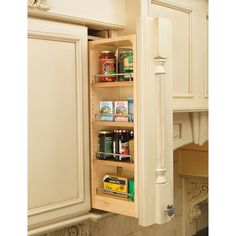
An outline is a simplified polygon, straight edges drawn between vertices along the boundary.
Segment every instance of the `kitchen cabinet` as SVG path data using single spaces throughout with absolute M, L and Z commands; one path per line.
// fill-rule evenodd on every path
M 88 99 L 87 70 L 87 28 L 78 26 L 42 20 L 29 19 L 28 50 L 28 79 L 28 98 L 29 102 L 28 107 L 28 135 L 29 139 L 28 162 L 28 186 L 29 228 L 32 229 L 50 223 L 56 222 L 63 219 L 67 219 L 89 211 L 90 209 L 89 170 L 89 156 L 88 151 L 89 147 L 88 124 Z
M 165 0 L 161 1 L 156 0 L 152 0 L 150 6 L 150 16 L 155 17 L 163 17 L 168 19 L 172 22 L 173 32 L 173 54 L 172 52 L 173 60 L 173 107 L 174 111 L 203 111 L 208 109 L 208 81 L 207 62 L 208 44 L 207 46 L 208 38 L 208 2 L 205 0 L 193 0 L 189 1 L 183 0 L 175 0 L 169 1 Z
M 76 22 L 80 21 L 80 25 L 85 25 L 93 28 L 91 29 L 105 30 L 103 29 L 112 28 L 118 30 L 125 28 L 127 23 L 126 8 L 126 0 L 118 0 L 120 1 L 112 0 L 102 0 L 98 1 L 90 0 L 85 1 L 83 0 L 69 0 L 65 1 L 57 0 L 49 0 L 39 1 L 29 1 L 28 5 L 29 7 L 29 16 L 46 17 L 47 19 L 51 19 L 65 21 Z M 41 2 L 41 5 L 37 3 L 37 2 Z
M 29 225 L 31 229 L 63 221 L 80 215 L 87 214 L 91 208 L 103 210 L 138 218 L 140 226 L 148 226 L 156 223 L 162 224 L 171 220 L 173 201 L 173 148 L 172 79 L 171 43 L 172 29 L 170 21 L 165 19 L 141 17 L 138 21 L 137 34 L 97 40 L 89 42 L 89 51 L 86 44 L 87 32 L 85 27 L 49 21 L 29 19 Z M 102 130 L 113 130 L 116 129 L 134 130 L 134 163 L 98 160 L 98 133 Z M 132 81 L 99 83 L 96 79 L 99 75 L 99 53 L 104 50 L 116 50 L 121 47 L 133 48 L 133 66 Z M 132 97 L 134 101 L 134 122 L 109 122 L 97 120 L 100 101 L 106 100 L 110 101 L 125 100 Z M 102 182 L 104 175 L 113 173 L 119 175 L 128 174 L 134 176 L 134 201 L 129 199 L 104 193 Z M 87 73 L 87 49 L 89 52 L 89 83 Z M 90 124 L 90 146 L 89 143 L 89 122 Z M 90 189 L 90 176 L 91 178 L 91 192 Z M 88 104 L 88 93 L 90 98 Z

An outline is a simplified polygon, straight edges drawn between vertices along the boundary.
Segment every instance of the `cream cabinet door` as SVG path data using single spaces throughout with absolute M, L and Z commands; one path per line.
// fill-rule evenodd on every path
M 151 0 L 152 4 L 150 6 L 150 16 L 155 17 L 163 17 L 168 19 L 172 22 L 173 32 L 172 47 L 173 45 L 173 74 L 172 78 L 173 82 L 173 109 L 176 111 L 200 111 L 207 110 L 208 106 L 208 89 L 207 66 L 207 26 L 208 22 L 207 17 L 208 0 L 174 0 L 170 1 L 166 0 L 161 1 L 155 0 Z
M 28 161 L 28 203 L 29 211 L 28 213 L 30 229 L 50 223 L 60 221 L 90 211 L 89 174 L 88 119 L 87 56 L 87 28 L 60 23 L 29 19 L 28 50 Z

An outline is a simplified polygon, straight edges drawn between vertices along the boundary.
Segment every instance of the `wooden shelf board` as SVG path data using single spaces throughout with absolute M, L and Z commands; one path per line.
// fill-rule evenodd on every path
M 91 86 L 93 88 L 101 88 L 116 87 L 126 87 L 133 86 L 133 81 L 124 81 L 120 82 L 105 82 L 101 83 L 103 82 L 92 83 Z
M 134 127 L 134 122 L 114 122 L 110 121 L 112 122 L 108 121 L 93 121 L 93 123 L 92 121 L 93 125 L 98 126 L 102 126 L 117 127 Z
M 106 38 L 89 42 L 89 47 L 92 48 L 107 47 L 116 47 L 114 48 L 120 47 L 133 46 L 134 40 L 136 39 L 136 35 L 128 35 L 126 36 L 121 36 L 113 38 Z
M 94 164 L 100 165 L 115 166 L 120 167 L 124 167 L 134 169 L 134 163 L 126 162 L 111 161 L 107 160 L 99 160 L 95 159 L 94 161 L 93 159 Z
M 93 197 L 92 204 L 92 208 L 94 208 L 98 209 L 115 213 L 133 217 L 137 217 L 137 215 L 135 211 L 135 203 L 131 201 L 127 198 L 120 197 L 107 194 L 100 191 L 99 194 L 98 194 Z

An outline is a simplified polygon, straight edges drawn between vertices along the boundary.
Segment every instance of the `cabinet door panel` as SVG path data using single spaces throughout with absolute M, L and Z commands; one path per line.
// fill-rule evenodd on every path
M 89 188 L 88 140 L 87 75 L 87 62 L 86 49 L 87 45 L 86 28 L 50 22 L 35 20 L 31 20 L 29 25 L 28 58 L 28 74 L 29 78 L 28 85 L 28 130 L 29 144 L 28 173 L 29 227 L 35 227 L 52 222 L 58 221 L 59 217 L 66 219 L 75 214 L 81 214 L 90 209 Z
M 76 92 L 75 88 L 76 84 L 75 71 L 75 45 L 71 43 L 48 40 L 34 39 L 29 39 L 29 136 L 29 208 L 38 207 L 55 202 L 59 202 L 79 197 L 78 187 L 77 169 L 73 167 L 77 165 L 77 144 L 76 113 Z
M 204 111 L 208 109 L 208 99 L 207 58 L 207 8 L 208 0 L 161 0 L 163 1 L 152 0 L 150 6 L 150 15 L 153 17 L 163 17 L 168 19 L 172 22 L 173 30 L 172 46 L 173 50 L 172 54 L 173 60 L 173 74 L 172 78 L 173 82 L 173 109 L 176 111 Z
M 151 15 L 166 18 L 171 20 L 173 32 L 172 30 L 173 37 L 172 42 L 172 50 L 173 50 L 172 54 L 174 63 L 172 68 L 173 70 L 173 85 L 174 97 L 184 97 L 191 96 L 191 85 L 190 62 L 190 38 L 191 40 L 190 33 L 190 26 L 191 16 L 189 12 L 183 11 L 178 10 L 159 5 L 155 5 L 153 4 L 151 8 Z

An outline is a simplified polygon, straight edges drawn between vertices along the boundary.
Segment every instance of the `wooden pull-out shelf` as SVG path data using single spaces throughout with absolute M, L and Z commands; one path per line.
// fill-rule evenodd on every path
M 112 122 L 108 121 L 94 121 L 91 123 L 95 126 L 100 126 L 115 127 L 134 127 L 134 123 L 132 122 L 114 122 L 110 121 Z
M 111 161 L 109 160 L 100 160 L 96 159 L 92 162 L 94 162 L 94 164 L 99 165 L 104 165 L 111 166 L 122 167 L 134 169 L 134 163 L 128 162 Z
M 101 191 L 96 195 L 94 197 L 93 208 L 94 208 L 110 212 L 111 211 L 118 214 L 125 215 L 133 217 L 138 217 L 136 212 L 135 209 L 135 203 L 131 201 L 127 198 L 116 196 L 104 193 Z
M 135 34 L 130 36 L 124 36 L 115 38 L 111 38 L 93 41 L 89 43 L 90 76 L 90 116 L 91 156 L 91 192 L 92 208 L 103 210 L 133 217 L 138 217 L 137 165 L 137 157 L 136 153 L 137 147 L 136 142 L 137 127 L 135 122 L 126 122 L 101 121 L 96 118 L 100 111 L 99 104 L 100 106 L 100 101 L 125 101 L 132 97 L 134 100 L 134 121 L 136 120 L 136 60 L 136 38 Z M 100 130 L 108 130 L 117 129 L 118 126 L 122 129 L 134 130 L 134 163 L 130 162 L 122 162 L 106 160 L 100 160 L 96 159 L 96 156 L 99 151 L 98 148 L 98 136 Z M 106 50 L 116 51 L 119 47 L 128 47 L 133 49 L 133 67 L 134 69 L 132 75 L 133 81 L 97 82 L 96 78 L 99 77 L 99 56 L 101 51 Z M 134 197 L 134 201 L 132 201 L 127 197 L 122 197 L 106 193 L 101 190 L 96 190 L 103 187 L 103 179 L 106 174 L 114 174 L 120 176 L 125 176 L 125 173 L 129 174 L 134 177 L 134 188 L 135 192 Z
M 133 86 L 133 81 L 123 81 L 121 82 L 106 82 L 100 83 L 102 82 L 98 83 L 100 82 L 95 83 L 91 83 L 91 87 L 94 88 L 99 88 L 114 87 L 129 87 Z

